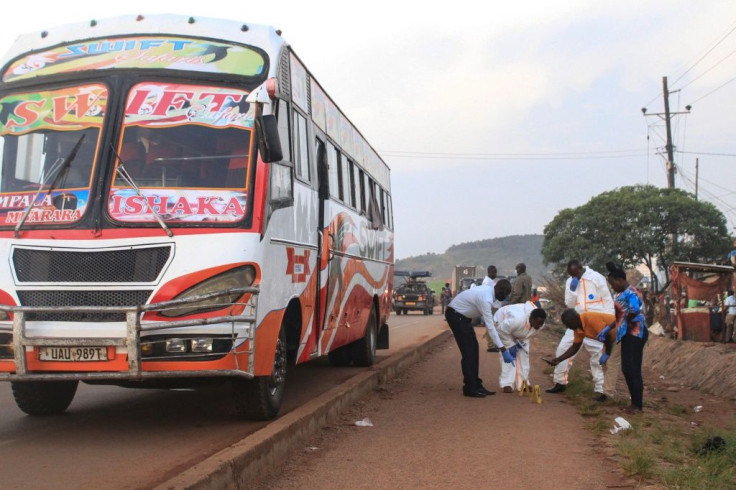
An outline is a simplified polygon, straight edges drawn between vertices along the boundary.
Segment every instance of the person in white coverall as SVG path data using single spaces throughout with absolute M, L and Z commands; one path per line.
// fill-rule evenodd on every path
M 614 303 L 605 277 L 591 268 L 584 268 L 578 260 L 571 260 L 567 266 L 568 278 L 565 285 L 565 304 L 579 313 L 590 312 L 598 312 L 614 314 Z M 604 344 L 595 339 L 585 338 L 582 345 L 590 355 L 590 369 L 595 385 L 594 390 L 599 398 L 603 397 L 604 389 L 604 372 L 599 362 Z M 565 361 L 558 364 L 555 368 L 553 380 L 555 384 L 552 388 L 545 390 L 549 393 L 564 392 L 568 381 L 568 377 L 575 355 Z M 567 329 L 556 350 L 556 357 L 560 356 L 572 346 L 574 335 L 572 329 Z M 615 373 L 611 372 L 611 376 Z
M 515 356 L 515 364 L 507 363 L 499 356 L 501 367 L 501 374 L 499 378 L 500 385 L 504 393 L 513 393 L 514 389 L 521 391 L 524 380 L 529 387 L 529 361 L 530 339 L 535 334 L 543 327 L 547 315 L 544 309 L 539 308 L 531 301 L 525 303 L 508 305 L 500 308 L 494 315 L 494 324 L 499 337 L 504 346 Z

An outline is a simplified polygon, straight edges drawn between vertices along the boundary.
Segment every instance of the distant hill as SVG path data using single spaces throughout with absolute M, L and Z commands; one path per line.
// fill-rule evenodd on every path
M 500 275 L 515 275 L 515 265 L 522 261 L 526 264 L 528 273 L 532 276 L 535 286 L 539 283 L 541 276 L 548 273 L 552 270 L 544 266 L 541 251 L 543 235 L 515 235 L 463 243 L 449 247 L 443 254 L 429 253 L 397 260 L 395 264 L 395 270 L 406 270 L 413 271 L 426 270 L 432 272 L 434 280 L 449 280 L 451 276 L 453 267 L 457 265 L 474 265 L 479 266 L 478 273 L 479 277 L 485 276 L 487 266 L 492 264 L 496 266 Z

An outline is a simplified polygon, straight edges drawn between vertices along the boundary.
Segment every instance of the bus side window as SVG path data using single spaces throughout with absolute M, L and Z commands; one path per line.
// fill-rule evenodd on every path
M 390 194 L 387 194 L 387 203 L 388 223 L 389 223 L 388 227 L 393 230 L 394 228 L 393 216 L 392 211 L 392 205 L 391 198 Z
M 294 111 L 293 125 L 294 135 L 294 159 L 296 174 L 297 178 L 306 182 L 310 181 L 309 155 L 307 129 L 307 121 L 300 113 Z
M 329 172 L 329 177 L 330 193 L 333 198 L 343 200 L 342 178 L 339 154 L 332 143 L 328 142 L 327 145 L 327 153 Z
M 352 178 L 352 189 L 354 193 L 354 197 L 353 204 L 355 208 L 359 214 L 362 210 L 361 203 L 363 202 L 362 191 L 361 178 L 362 172 L 355 166 L 354 162 L 350 161 L 350 165 Z
M 366 213 L 367 209 L 366 202 L 367 202 L 365 180 L 365 175 L 362 169 L 359 172 L 358 181 L 356 187 L 359 191 L 360 195 L 359 202 L 359 209 L 362 213 Z
M 278 103 L 278 129 L 283 155 L 283 160 L 288 161 L 292 161 L 291 154 L 291 141 L 289 127 L 289 107 L 287 101 L 280 100 Z
M 383 223 L 388 224 L 386 213 L 386 194 L 385 192 L 381 187 L 380 192 L 380 211 Z
M 317 166 L 317 174 L 318 194 L 320 199 L 324 200 L 328 200 L 330 196 L 330 190 L 331 186 L 330 179 L 330 174 L 328 158 L 325 143 L 318 138 L 315 138 L 315 151 Z
M 347 206 L 354 207 L 354 195 L 352 187 L 352 175 L 350 171 L 349 162 L 347 158 L 343 155 L 338 153 L 338 158 L 340 161 L 342 172 L 342 190 L 343 200 Z
M 381 196 L 378 192 L 378 187 L 371 177 L 366 176 L 367 186 L 368 186 L 367 201 L 368 207 L 367 214 L 369 221 L 370 219 L 372 229 L 383 229 L 385 223 L 381 209 L 382 209 L 379 200 Z

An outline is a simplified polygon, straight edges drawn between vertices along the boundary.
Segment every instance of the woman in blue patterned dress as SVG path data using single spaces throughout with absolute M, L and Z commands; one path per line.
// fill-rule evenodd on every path
M 608 270 L 608 281 L 615 293 L 614 298 L 617 316 L 616 329 L 616 340 L 621 349 L 621 368 L 625 378 L 631 399 L 631 405 L 624 410 L 629 414 L 641 412 L 643 405 L 643 382 L 642 373 L 643 351 L 648 335 L 643 309 L 642 298 L 636 289 L 628 283 L 625 272 L 621 267 L 610 261 L 606 266 Z

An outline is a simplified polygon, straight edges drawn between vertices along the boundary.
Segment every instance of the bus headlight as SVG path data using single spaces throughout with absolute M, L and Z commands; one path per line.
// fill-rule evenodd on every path
M 213 351 L 213 338 L 192 338 L 191 341 L 191 352 L 198 353 L 209 353 Z
M 173 338 L 165 341 L 165 351 L 169 353 L 187 353 L 187 339 Z
M 182 299 L 234 288 L 250 287 L 255 279 L 255 268 L 249 265 L 235 268 L 210 278 L 192 287 L 178 295 L 173 299 Z M 243 294 L 235 293 L 233 294 L 210 298 L 193 303 L 161 311 L 161 315 L 167 317 L 176 317 L 218 310 L 230 306 Z

